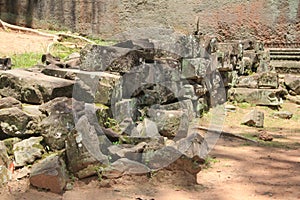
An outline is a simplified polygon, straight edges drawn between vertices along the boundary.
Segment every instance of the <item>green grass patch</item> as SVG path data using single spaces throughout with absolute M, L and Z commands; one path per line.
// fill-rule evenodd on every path
M 61 58 L 62 60 L 67 58 L 70 54 L 77 52 L 78 53 L 80 52 L 80 48 L 78 48 L 68 47 L 62 44 L 58 43 L 55 43 L 51 46 L 50 51 L 51 55 L 53 55 L 53 56 Z
M 206 169 L 207 169 L 212 167 L 212 163 L 213 164 L 220 162 L 220 160 L 219 160 L 214 157 L 212 157 L 208 156 L 205 160 L 204 165 L 203 163 L 203 168 Z
M 41 62 L 42 53 L 34 53 L 30 52 L 32 53 L 15 54 L 11 56 L 13 67 L 14 68 L 28 68 L 33 66 Z
M 243 109 L 247 109 L 253 107 L 255 107 L 255 105 L 245 102 L 241 103 L 236 104 L 239 105 L 237 106 Z

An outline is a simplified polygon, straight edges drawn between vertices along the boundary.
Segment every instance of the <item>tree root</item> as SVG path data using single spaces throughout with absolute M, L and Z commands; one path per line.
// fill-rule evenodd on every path
M 55 42 L 59 41 L 61 37 L 69 37 L 82 40 L 88 43 L 92 44 L 96 44 L 95 42 L 84 37 L 71 34 L 64 33 L 60 33 L 54 34 L 46 33 L 30 28 L 22 27 L 10 24 L 5 22 L 0 19 L 0 23 L 5 31 L 8 31 L 9 29 L 21 31 L 33 33 L 39 35 L 46 37 L 54 38 L 53 39 L 54 43 Z

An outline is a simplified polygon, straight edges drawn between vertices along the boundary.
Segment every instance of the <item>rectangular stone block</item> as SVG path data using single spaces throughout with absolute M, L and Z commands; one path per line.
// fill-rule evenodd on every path
M 188 79 L 203 79 L 205 76 L 210 66 L 211 62 L 209 59 L 201 58 L 195 58 L 193 59 L 183 59 L 182 62 L 182 77 Z

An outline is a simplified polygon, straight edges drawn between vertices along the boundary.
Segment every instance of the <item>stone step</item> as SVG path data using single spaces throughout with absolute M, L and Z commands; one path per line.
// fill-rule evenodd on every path
M 270 65 L 274 67 L 277 73 L 284 74 L 290 74 L 288 73 L 295 74 L 300 74 L 300 61 L 296 61 L 286 60 L 285 61 L 271 60 Z
M 300 61 L 300 54 L 298 55 L 287 55 L 289 54 L 284 55 L 280 54 L 281 55 L 277 54 L 279 55 L 270 54 L 270 59 L 273 60 L 289 60 Z
M 286 74 L 291 73 L 300 74 L 300 48 L 269 48 L 270 55 L 270 59 L 271 61 L 270 65 L 274 67 L 277 73 Z

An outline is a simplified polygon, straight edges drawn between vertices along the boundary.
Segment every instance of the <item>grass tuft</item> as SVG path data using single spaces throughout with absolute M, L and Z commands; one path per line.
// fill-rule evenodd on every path
M 41 61 L 42 53 L 36 53 L 31 52 L 27 53 L 19 54 L 14 54 L 11 56 L 13 67 L 14 68 L 28 68 L 40 63 L 41 63 Z

